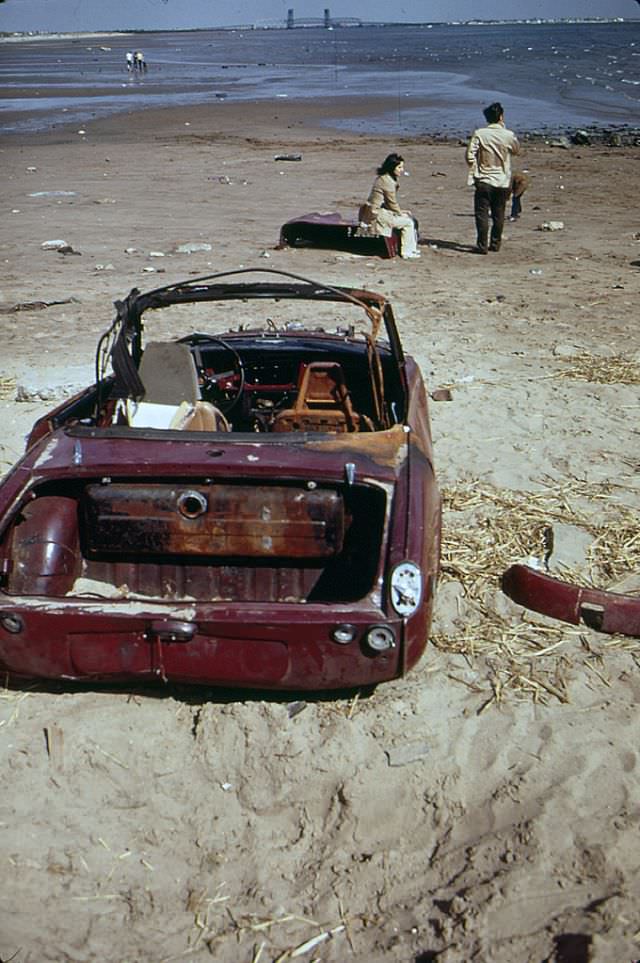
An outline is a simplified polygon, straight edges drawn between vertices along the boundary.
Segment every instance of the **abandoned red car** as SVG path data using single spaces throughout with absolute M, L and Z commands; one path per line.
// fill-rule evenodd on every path
M 383 296 L 366 291 L 326 285 L 281 272 L 248 269 L 174 284 L 116 302 L 116 319 L 97 345 L 96 382 L 39 420 L 30 432 L 24 456 L 0 484 L 0 668 L 6 676 L 93 681 L 163 680 L 172 682 L 285 689 L 330 689 L 374 684 L 404 675 L 419 659 L 427 642 L 439 562 L 441 507 L 434 471 L 425 386 L 415 360 L 403 354 L 391 307 Z

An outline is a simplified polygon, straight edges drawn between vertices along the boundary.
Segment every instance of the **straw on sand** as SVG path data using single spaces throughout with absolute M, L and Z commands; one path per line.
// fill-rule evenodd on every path
M 640 384 L 640 365 L 621 356 L 605 357 L 592 356 L 586 352 L 573 357 L 569 367 L 558 373 L 557 377 L 561 377 L 603 384 L 619 384 L 636 385 Z
M 640 529 L 638 515 L 618 498 L 620 494 L 612 483 L 590 484 L 575 479 L 563 484 L 543 478 L 538 491 L 528 492 L 500 489 L 476 479 L 468 479 L 444 490 L 444 528 L 442 558 L 442 582 L 457 581 L 462 587 L 464 610 L 457 622 L 455 634 L 437 633 L 432 640 L 439 649 L 461 655 L 484 683 L 474 684 L 477 691 L 485 691 L 488 680 L 491 694 L 484 706 L 500 701 L 506 691 L 544 701 L 550 696 L 568 702 L 568 683 L 582 657 L 588 630 L 548 619 L 512 606 L 500 592 L 500 577 L 513 562 L 534 558 L 543 566 L 552 554 L 554 523 L 580 527 L 593 537 L 582 569 L 564 569 L 557 574 L 570 582 L 607 587 L 627 574 L 640 571 Z M 640 658 L 640 640 L 602 635 L 604 650 L 623 649 Z M 590 662 L 590 679 L 596 678 Z M 584 658 L 593 659 L 592 648 Z

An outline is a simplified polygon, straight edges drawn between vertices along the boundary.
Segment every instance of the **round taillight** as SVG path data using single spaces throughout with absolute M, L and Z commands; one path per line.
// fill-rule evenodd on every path
M 357 633 L 356 626 L 349 624 L 338 624 L 331 631 L 331 636 L 335 642 L 344 645 L 351 643 L 355 638 Z
M 365 642 L 374 652 L 383 652 L 395 648 L 396 644 L 394 632 L 387 625 L 374 625 L 369 628 L 365 635 Z

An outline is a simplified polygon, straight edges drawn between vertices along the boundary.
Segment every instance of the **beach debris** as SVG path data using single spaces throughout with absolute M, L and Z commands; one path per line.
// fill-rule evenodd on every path
M 101 205 L 106 204 L 116 204 L 117 202 L 115 198 L 103 197 L 105 198 L 94 199 L 93 203 Z
M 164 252 L 160 251 L 149 251 L 148 256 L 154 258 L 161 258 L 166 256 Z
M 261 258 L 270 258 L 271 256 L 269 252 L 265 250 L 263 250 L 260 255 Z
M 640 385 L 640 365 L 622 356 L 595 356 L 586 352 L 571 355 L 571 366 L 557 374 L 557 378 L 563 378 L 601 384 L 615 384 Z
M 552 348 L 552 353 L 555 357 L 564 358 L 571 358 L 580 353 L 584 350 L 580 346 L 569 343 L 559 343 Z
M 134 247 L 129 247 L 125 248 L 124 253 L 128 254 L 132 254 L 139 253 L 138 249 Z
M 94 271 L 111 271 L 115 270 L 114 264 L 110 263 L 102 264 L 104 263 L 99 263 L 94 266 Z
M 52 190 L 48 191 L 39 191 L 30 193 L 28 196 L 33 197 L 63 197 L 76 196 L 77 192 L 73 191 L 61 190 Z
M 542 276 L 544 271 L 540 268 L 532 268 L 529 270 L 529 274 L 533 276 Z
M 279 154 L 275 155 L 274 160 L 276 162 L 298 162 L 302 161 L 303 157 L 302 153 L 292 153 L 290 154 Z
M 46 241 L 41 244 L 41 248 L 44 250 L 59 250 L 69 246 L 67 241 L 63 239 L 54 239 L 52 240 Z
M 549 146 L 554 147 L 565 149 L 570 149 L 571 145 L 571 142 L 567 136 L 562 135 L 562 136 L 552 139 L 548 141 Z
M 294 959 L 308 953 L 322 943 L 330 939 L 334 936 L 345 931 L 346 927 L 343 923 L 333 928 L 326 930 L 316 936 L 311 938 L 292 949 L 289 953 L 290 958 Z
M 430 392 L 430 397 L 433 401 L 437 402 L 446 401 L 453 401 L 453 396 L 451 390 L 448 388 L 438 388 Z
M 77 251 L 67 242 L 61 239 L 56 239 L 44 242 L 40 245 L 43 250 L 53 250 L 65 255 L 68 254 L 76 254 L 80 256 L 81 252 Z
M 175 248 L 176 253 L 187 254 L 202 252 L 207 252 L 212 250 L 212 244 L 205 242 L 188 242 L 180 245 Z
M 25 311 L 41 310 L 51 306 L 78 302 L 75 298 L 60 299 L 62 300 L 46 301 L 19 302 L 9 306 L 0 305 L 0 313 L 4 314 Z
M 26 168 L 26 171 L 30 173 L 35 172 L 37 171 L 37 167 L 33 166 L 30 166 Z
M 289 718 L 294 718 L 299 714 L 305 709 L 307 708 L 308 703 L 304 701 L 295 701 L 287 704 L 287 710 Z
M 560 221 L 550 220 L 552 221 L 545 221 L 539 225 L 538 230 L 543 231 L 558 231 L 564 229 L 564 222 Z
M 384 751 L 390 767 L 397 767 L 407 765 L 425 758 L 430 753 L 430 747 L 427 742 L 421 741 L 392 748 Z
M 40 376 L 37 372 L 33 372 L 28 375 L 28 380 L 19 381 L 16 386 L 15 395 L 15 401 L 21 403 L 27 403 L 43 401 L 55 401 L 67 398 L 81 389 L 86 382 L 86 373 L 85 369 L 80 369 L 75 377 L 69 378 L 68 374 L 60 376 L 57 381 L 55 373 L 45 373 Z
M 16 386 L 15 378 L 11 376 L 0 375 L 0 399 L 4 399 L 13 398 Z
M 50 761 L 55 770 L 62 771 L 64 764 L 64 736 L 62 728 L 55 723 L 50 726 L 44 728 L 44 733 L 46 750 Z
M 579 129 L 574 132 L 571 138 L 572 142 L 577 145 L 590 145 L 592 141 L 590 136 L 588 132 L 583 129 Z

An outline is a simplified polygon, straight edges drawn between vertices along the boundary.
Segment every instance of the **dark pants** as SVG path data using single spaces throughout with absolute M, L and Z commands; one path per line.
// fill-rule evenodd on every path
M 476 182 L 475 189 L 474 208 L 477 236 L 477 245 L 480 250 L 487 250 L 488 246 L 497 251 L 500 246 L 504 224 L 506 204 L 510 194 L 510 188 L 497 188 L 484 183 Z M 491 216 L 491 233 L 489 246 L 489 220 Z

